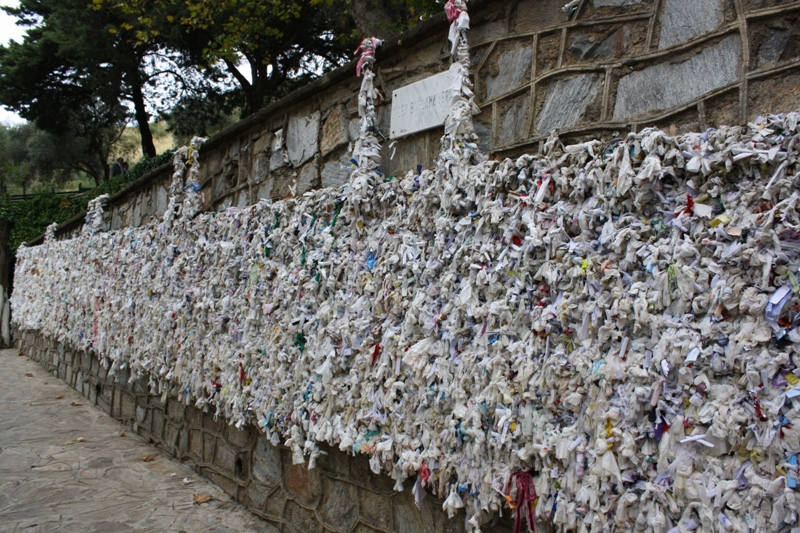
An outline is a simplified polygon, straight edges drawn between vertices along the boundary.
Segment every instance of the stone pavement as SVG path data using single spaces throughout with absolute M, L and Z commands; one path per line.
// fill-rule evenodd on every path
M 29 359 L 19 356 L 17 350 L 1 350 L 0 355 L 0 510 L 0 532 L 121 532 L 136 531 L 159 532 L 208 532 L 212 533 L 278 531 L 233 501 L 217 486 L 198 476 L 188 467 L 162 453 L 100 410 L 89 405 L 83 397 Z M 198 505 L 194 503 L 194 495 L 211 496 L 211 501 Z

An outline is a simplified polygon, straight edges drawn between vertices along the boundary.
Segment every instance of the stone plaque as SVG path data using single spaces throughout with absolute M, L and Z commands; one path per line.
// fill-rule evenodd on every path
M 390 138 L 394 139 L 418 132 L 442 126 L 449 111 L 450 103 L 450 89 L 453 79 L 449 72 L 444 72 L 393 91 Z

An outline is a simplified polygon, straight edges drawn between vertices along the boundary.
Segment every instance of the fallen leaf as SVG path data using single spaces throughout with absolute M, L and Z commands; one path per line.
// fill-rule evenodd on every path
M 142 460 L 145 462 L 152 462 L 157 456 L 157 454 L 151 454 L 151 455 L 144 456 Z
M 83 404 L 75 402 L 74 401 L 69 405 L 74 406 L 80 406 Z
M 125 437 L 126 435 L 126 433 L 124 432 L 122 432 L 118 435 L 121 437 Z
M 203 493 L 197 493 L 193 495 L 194 500 L 194 504 L 195 504 L 199 505 L 210 501 L 214 499 L 212 495 Z
M 62 399 L 65 397 L 62 395 L 60 395 L 55 398 L 55 399 L 60 400 L 58 399 Z
M 26 373 L 25 376 L 27 377 L 31 377 L 31 378 L 35 376 L 31 373 Z

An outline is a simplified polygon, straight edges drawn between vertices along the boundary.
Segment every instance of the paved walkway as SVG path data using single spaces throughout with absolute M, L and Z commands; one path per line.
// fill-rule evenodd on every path
M 19 356 L 17 350 L 2 350 L 0 354 L 0 532 L 124 532 L 128 531 L 230 533 L 265 531 L 269 526 L 231 500 L 216 486 L 153 447 L 98 409 L 89 405 L 83 397 L 29 359 Z M 194 503 L 194 496 L 214 498 L 198 506 Z

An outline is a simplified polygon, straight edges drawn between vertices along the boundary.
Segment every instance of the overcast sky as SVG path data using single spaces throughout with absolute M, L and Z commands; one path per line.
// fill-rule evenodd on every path
M 24 29 L 16 26 L 14 17 L 7 15 L 4 11 L 0 10 L 0 40 L 4 46 L 11 40 L 21 41 L 24 33 Z M 13 124 L 23 122 L 23 120 L 15 114 L 7 111 L 4 107 L 0 106 L 0 123 Z M 17 0 L 0 0 L 0 6 L 14 6 L 18 5 Z

